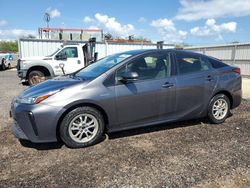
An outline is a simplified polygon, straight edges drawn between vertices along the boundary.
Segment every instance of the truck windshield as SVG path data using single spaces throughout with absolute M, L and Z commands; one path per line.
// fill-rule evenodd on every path
M 45 57 L 51 57 L 55 55 L 60 49 L 61 51 L 61 48 L 58 48 L 56 51 L 51 54 Z
M 133 54 L 125 53 L 119 53 L 121 54 L 117 54 L 109 56 L 108 56 L 86 67 L 76 73 L 76 76 L 78 76 L 85 80 L 90 80 L 95 78 L 107 71 L 124 60 L 132 55 Z

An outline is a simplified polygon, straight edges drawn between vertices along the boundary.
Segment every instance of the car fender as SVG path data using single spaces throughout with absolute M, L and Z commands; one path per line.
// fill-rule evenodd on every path
M 76 107 L 85 106 L 83 105 L 90 106 L 91 106 L 98 109 L 96 110 L 100 110 L 104 117 L 108 122 L 112 122 L 113 120 L 113 118 L 111 114 L 110 115 L 108 111 L 100 102 L 93 100 L 85 99 L 83 99 L 74 101 L 73 102 L 68 104 L 62 108 L 61 112 L 59 112 L 60 119 L 58 116 L 57 118 L 59 123 L 61 119 L 65 116 L 65 114 L 72 110 Z M 109 128 L 107 123 L 107 129 Z
M 94 106 L 98 106 L 100 108 L 106 112 L 104 113 L 107 113 L 104 106 L 99 102 L 94 100 L 84 99 L 80 99 L 82 100 L 77 100 L 69 104 L 68 104 L 63 108 L 68 109 L 69 109 L 73 107 L 74 106 L 80 105 L 83 104 L 89 104 Z

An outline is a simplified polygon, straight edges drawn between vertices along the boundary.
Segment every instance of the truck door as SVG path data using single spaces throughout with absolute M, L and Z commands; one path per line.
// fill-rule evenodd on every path
M 76 46 L 74 47 L 66 47 L 59 52 L 56 56 L 57 57 L 59 57 L 63 55 L 64 54 L 66 55 L 67 59 L 63 60 L 57 60 L 57 58 L 55 58 L 57 62 L 58 66 L 60 63 L 64 63 L 64 68 L 65 74 L 69 74 L 74 72 L 84 67 L 84 62 L 81 57 L 82 56 L 83 56 Z

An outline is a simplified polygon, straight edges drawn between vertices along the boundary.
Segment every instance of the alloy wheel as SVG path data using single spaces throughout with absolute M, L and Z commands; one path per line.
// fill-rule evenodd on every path
M 73 140 L 78 143 L 85 143 L 89 141 L 94 138 L 97 133 L 98 129 L 99 126 L 98 121 L 93 115 L 89 114 L 85 113 L 87 114 L 82 114 L 78 115 L 72 119 L 68 128 L 69 135 L 71 138 Z
M 212 113 L 215 119 L 220 120 L 224 118 L 225 118 L 226 114 L 227 116 L 228 110 L 228 104 L 226 100 L 222 98 L 220 98 L 216 100 L 213 105 L 212 109 Z

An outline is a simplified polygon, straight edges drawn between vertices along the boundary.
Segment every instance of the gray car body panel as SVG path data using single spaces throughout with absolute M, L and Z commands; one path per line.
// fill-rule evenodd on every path
M 74 80 L 68 77 L 61 77 L 46 81 L 30 88 L 23 92 L 19 97 L 24 97 L 37 95 L 60 89 L 61 91 L 50 97 L 38 104 L 34 105 L 20 104 L 14 99 L 11 106 L 13 117 L 29 140 L 33 142 L 50 142 L 57 141 L 57 130 L 61 120 L 67 112 L 77 106 L 88 105 L 94 106 L 104 111 L 108 119 L 106 127 L 108 132 L 112 132 L 155 124 L 197 118 L 206 116 L 207 112 L 207 108 L 212 97 L 219 92 L 228 92 L 232 97 L 232 108 L 237 107 L 241 101 L 241 76 L 231 71 L 233 67 L 229 66 L 223 68 L 200 72 L 193 74 L 179 76 L 176 72 L 175 50 L 144 50 L 136 52 L 132 57 L 125 60 L 98 77 L 91 81 Z M 168 78 L 150 80 L 138 81 L 126 84 L 115 81 L 111 84 L 105 85 L 105 81 L 114 75 L 115 71 L 132 59 L 147 53 L 164 53 L 173 53 L 172 59 L 173 75 Z M 170 83 L 174 86 L 167 88 L 162 87 L 166 83 Z M 34 119 L 33 124 L 29 116 L 30 111 Z M 208 76 L 212 76 L 212 80 L 208 81 Z M 37 129 L 38 135 L 35 134 L 35 128 Z

